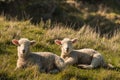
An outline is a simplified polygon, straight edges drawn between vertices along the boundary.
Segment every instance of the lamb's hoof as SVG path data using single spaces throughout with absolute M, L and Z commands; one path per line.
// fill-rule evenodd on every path
M 109 68 L 108 66 L 108 69 L 115 69 L 115 68 L 112 64 L 108 64 Z
M 85 67 L 82 65 L 77 65 L 78 68 L 84 69 Z

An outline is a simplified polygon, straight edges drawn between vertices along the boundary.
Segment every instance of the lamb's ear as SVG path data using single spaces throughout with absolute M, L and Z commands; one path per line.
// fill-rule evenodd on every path
M 33 40 L 31 41 L 30 42 L 31 46 L 32 45 L 36 43 L 36 42 L 37 41 Z
M 54 42 L 58 45 L 62 45 L 61 40 L 55 40 Z
M 18 40 L 14 39 L 13 38 L 12 43 L 17 46 L 19 45 L 19 44 Z
M 73 43 L 74 43 L 79 39 L 75 38 L 70 41 Z

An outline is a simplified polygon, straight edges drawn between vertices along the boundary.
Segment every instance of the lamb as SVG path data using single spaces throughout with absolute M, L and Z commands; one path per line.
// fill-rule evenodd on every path
M 100 67 L 109 68 L 109 69 L 114 68 L 111 64 L 107 64 L 104 59 L 102 55 L 98 52 L 92 49 L 88 48 L 86 48 L 78 50 L 74 50 L 72 44 L 73 42 L 74 44 L 77 40 L 78 39 L 73 39 L 65 38 L 62 40 L 55 40 L 55 42 L 57 45 L 61 45 L 61 58 L 64 59 L 66 65 L 77 65 L 77 67 L 85 69 L 91 69 Z
M 35 42 L 35 40 L 30 41 L 30 40 L 26 38 L 22 38 L 19 40 L 14 39 L 13 38 L 12 43 L 17 46 L 18 56 L 17 64 L 16 69 L 23 68 L 24 68 L 30 65 L 38 65 L 40 72 L 53 73 L 55 73 L 60 71 L 64 69 L 65 65 L 64 64 L 64 60 L 55 54 L 54 54 L 50 52 L 30 52 L 30 45 L 33 45 Z

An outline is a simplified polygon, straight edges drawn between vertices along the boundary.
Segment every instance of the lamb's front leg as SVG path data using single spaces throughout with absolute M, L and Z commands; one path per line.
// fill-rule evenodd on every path
M 101 63 L 104 64 L 104 61 L 102 56 L 100 55 L 102 54 L 96 53 L 98 54 L 94 54 L 92 60 L 91 59 L 91 64 L 90 65 L 86 64 L 79 64 L 78 67 L 80 68 L 87 69 L 91 69 L 96 68 L 101 66 Z
M 25 68 L 27 66 L 25 61 L 24 61 L 20 59 L 17 60 L 17 65 L 15 69 L 13 70 L 22 69 L 20 68 Z
M 19 69 L 25 68 L 25 66 L 21 65 L 17 66 L 16 67 L 14 70 L 15 71 Z
M 80 64 L 76 66 L 79 68 L 86 69 L 91 69 L 95 68 L 91 65 L 84 64 Z
M 67 66 L 68 65 L 72 65 L 77 63 L 77 61 L 73 58 L 71 57 L 66 60 L 65 61 L 65 65 Z

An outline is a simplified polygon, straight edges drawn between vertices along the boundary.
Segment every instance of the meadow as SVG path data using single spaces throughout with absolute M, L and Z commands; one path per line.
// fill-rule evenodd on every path
M 45 23 L 42 21 L 37 25 L 32 25 L 29 20 L 25 21 L 12 21 L 14 20 L 9 21 L 5 20 L 5 19 L 2 15 L 0 18 L 0 80 L 119 80 L 120 78 L 120 40 L 119 42 L 120 36 L 119 37 L 120 33 L 119 30 L 114 36 L 110 38 L 102 37 L 91 28 L 89 26 L 85 25 L 80 29 L 78 30 L 77 31 L 60 24 L 52 25 L 50 23 L 50 21 L 49 21 Z M 78 38 L 78 42 L 74 44 L 74 48 L 76 49 L 87 48 L 92 48 L 100 52 L 104 57 L 106 61 L 112 64 L 117 68 L 113 70 L 103 69 L 103 68 L 91 70 L 86 70 L 77 68 L 73 66 L 69 66 L 64 70 L 61 72 L 57 74 L 52 74 L 40 73 L 37 68 L 37 66 L 32 66 L 25 69 L 21 70 L 14 71 L 15 67 L 16 67 L 17 55 L 17 50 L 16 46 L 13 45 L 11 41 L 13 39 L 19 39 L 24 37 L 28 38 L 31 40 L 35 39 L 37 43 L 33 46 L 31 48 L 32 51 L 48 51 L 53 52 L 58 55 L 60 55 L 60 47 L 54 43 L 54 40 L 57 39 L 62 39 L 65 37 L 74 38 Z M 51 26 L 51 28 L 46 28 L 46 26 Z
M 22 11 L 22 9 L 26 10 L 26 8 L 31 7 L 32 8 L 30 13 L 35 11 L 33 10 L 38 10 L 33 8 L 37 5 L 35 5 L 27 4 L 27 7 L 25 6 L 21 7 L 22 1 L 20 5 L 16 5 L 14 5 L 10 8 L 8 8 L 8 12 L 11 11 L 8 16 L 5 12 L 0 15 L 0 80 L 120 80 L 120 15 L 119 2 L 118 5 L 116 1 L 114 4 L 114 0 L 111 0 L 107 1 L 103 0 L 99 3 L 96 2 L 96 4 L 87 2 L 80 2 L 83 0 L 72 0 L 75 1 L 81 1 L 79 2 L 63 4 L 61 3 L 57 3 L 57 7 L 53 14 L 52 15 L 52 19 L 49 19 L 45 21 L 39 17 L 38 16 L 39 13 L 44 14 L 45 11 L 42 12 L 44 13 L 38 12 L 42 10 L 43 10 L 44 6 L 37 12 L 32 14 L 32 18 L 28 18 L 28 14 L 22 14 L 27 16 L 22 18 L 26 18 L 28 19 L 18 19 L 19 16 L 21 18 L 20 14 L 21 15 L 19 11 Z M 106 62 L 110 63 L 115 66 L 115 69 L 111 70 L 112 69 L 107 69 L 101 68 L 90 70 L 80 69 L 74 66 L 69 66 L 67 67 L 62 71 L 56 74 L 52 74 L 40 73 L 38 70 L 37 66 L 32 66 L 28 67 L 25 69 L 21 69 L 16 71 L 14 70 L 16 66 L 17 58 L 17 47 L 11 43 L 12 39 L 28 38 L 28 39 L 37 41 L 35 45 L 31 46 L 31 51 L 35 52 L 42 51 L 47 51 L 52 52 L 60 56 L 61 52 L 59 46 L 54 43 L 55 38 L 56 39 L 61 39 L 61 40 L 66 37 L 73 39 L 71 38 L 76 38 L 79 40 L 73 45 L 74 49 L 91 48 L 96 50 L 100 52 L 104 57 L 106 61 Z M 34 18 L 36 22 L 36 17 L 33 17 L 33 15 L 37 16 L 37 20 L 39 18 L 38 22 L 34 24 L 32 21 Z M 47 0 L 43 2 L 46 6 L 44 8 L 49 7 Z M 18 10 L 14 10 L 12 7 L 17 6 Z M 34 4 L 38 4 L 35 1 L 31 0 Z M 15 15 L 14 12 L 19 14 L 19 15 Z M 36 0 L 40 3 L 39 1 L 44 1 L 42 0 Z M 26 5 L 26 3 L 23 0 L 24 5 Z M 15 0 L 13 0 L 13 4 L 14 4 Z M 56 0 L 56 2 L 61 2 L 57 0 Z M 15 16 L 13 17 L 14 14 Z

